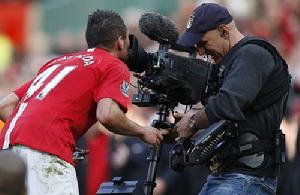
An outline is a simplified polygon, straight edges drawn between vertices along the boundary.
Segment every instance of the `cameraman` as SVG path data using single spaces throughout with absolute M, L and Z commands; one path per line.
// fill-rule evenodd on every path
M 121 60 L 125 60 L 128 56 L 129 40 L 129 35 L 123 20 L 118 14 L 111 11 L 96 10 L 88 18 L 86 33 L 86 40 L 89 49 L 80 52 L 66 55 L 53 59 L 44 65 L 33 79 L 16 90 L 0 101 L 0 119 L 6 121 L 0 136 L 0 149 L 6 149 L 10 148 L 21 155 L 27 163 L 29 195 L 64 194 L 78 195 L 78 189 L 72 154 L 74 150 L 76 140 L 80 137 L 97 121 L 113 132 L 119 134 L 138 137 L 145 142 L 152 145 L 159 145 L 163 138 L 161 132 L 153 127 L 143 127 L 128 119 L 125 114 L 129 98 L 128 94 L 130 74 L 128 68 Z
M 274 140 L 275 132 L 279 131 L 280 125 L 284 112 L 289 89 L 289 76 L 286 64 L 274 47 L 264 40 L 257 37 L 242 35 L 236 27 L 232 17 L 226 8 L 217 4 L 205 3 L 195 9 L 189 19 L 186 30 L 176 43 L 186 47 L 196 47 L 199 55 L 209 55 L 215 62 L 225 69 L 221 78 L 222 82 L 217 94 L 210 96 L 204 108 L 192 116 L 184 116 L 176 125 L 174 129 L 180 137 L 190 137 L 199 130 L 205 128 L 222 119 L 238 123 L 238 136 L 235 144 L 236 148 L 225 148 L 223 153 L 217 154 L 215 162 L 209 165 L 212 172 L 208 177 L 207 181 L 200 194 L 231 194 L 275 194 L 277 185 L 277 169 L 279 163 L 275 162 L 275 144 Z

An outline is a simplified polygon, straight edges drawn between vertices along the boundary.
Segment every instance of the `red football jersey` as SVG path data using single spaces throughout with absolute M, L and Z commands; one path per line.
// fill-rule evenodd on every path
M 21 144 L 37 150 L 58 156 L 73 165 L 72 155 L 76 140 L 85 133 L 92 124 L 96 122 L 96 112 L 97 102 L 103 98 L 111 98 L 120 104 L 122 109 L 126 111 L 129 100 L 128 96 L 130 76 L 129 70 L 125 64 L 105 50 L 96 48 L 98 49 L 89 49 L 85 51 L 59 57 L 50 61 L 42 67 L 36 77 L 16 90 L 14 91 L 21 99 L 13 114 L 7 121 L 0 136 L 0 145 L 3 149 L 7 148 L 11 145 Z

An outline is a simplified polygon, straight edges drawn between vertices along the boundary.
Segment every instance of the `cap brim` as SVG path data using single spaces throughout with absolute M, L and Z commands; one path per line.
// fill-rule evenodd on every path
M 205 33 L 193 33 L 185 31 L 179 38 L 176 43 L 182 46 L 187 47 L 193 47 L 197 44 L 204 34 Z

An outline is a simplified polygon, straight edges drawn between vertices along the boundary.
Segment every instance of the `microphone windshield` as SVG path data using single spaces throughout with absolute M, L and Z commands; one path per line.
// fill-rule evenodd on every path
M 177 40 L 179 36 L 179 31 L 175 23 L 169 18 L 158 13 L 153 12 L 149 12 L 142 15 L 139 21 L 139 28 L 142 33 L 152 40 L 156 41 L 160 43 L 164 43 L 167 41 L 171 43 L 176 43 Z

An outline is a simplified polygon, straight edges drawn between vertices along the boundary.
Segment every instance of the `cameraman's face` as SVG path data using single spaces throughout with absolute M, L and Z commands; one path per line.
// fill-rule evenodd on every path
M 228 51 L 229 43 L 229 41 L 220 36 L 220 32 L 216 29 L 215 30 L 211 30 L 205 33 L 203 37 L 196 45 L 197 50 L 200 56 L 201 55 L 209 55 L 213 59 L 215 63 L 219 63 L 223 58 Z

